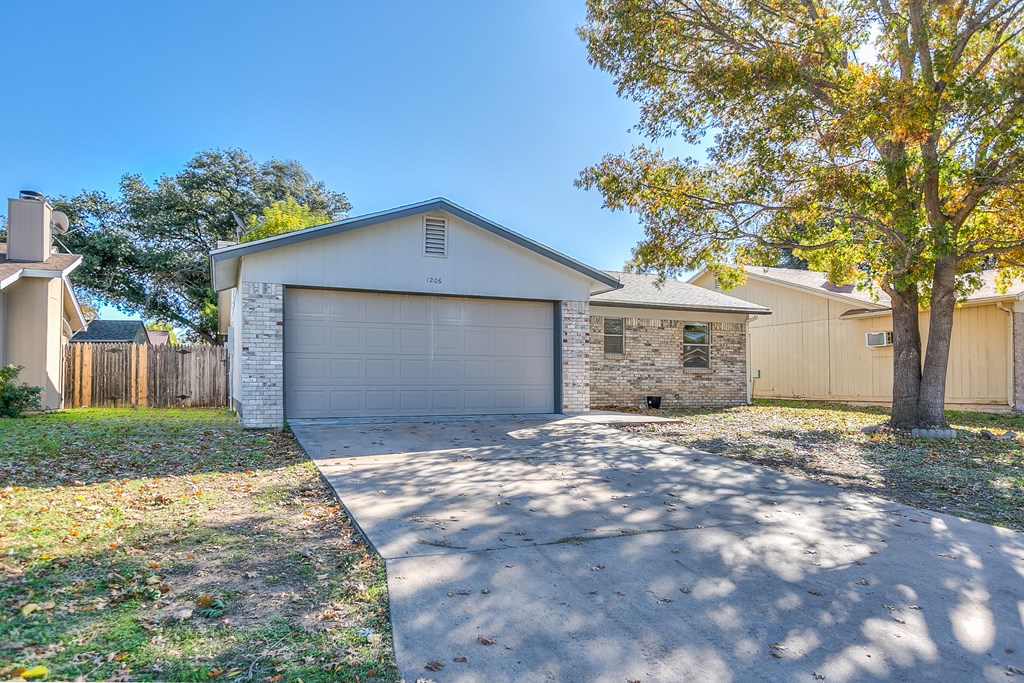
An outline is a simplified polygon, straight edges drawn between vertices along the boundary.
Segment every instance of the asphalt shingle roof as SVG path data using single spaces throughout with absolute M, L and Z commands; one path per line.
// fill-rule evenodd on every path
M 77 332 L 71 337 L 71 342 L 132 342 L 136 340 L 138 333 L 142 331 L 142 340 L 148 340 L 143 322 L 136 320 L 94 320 L 89 322 L 87 328 Z
M 667 279 L 659 283 L 658 276 L 653 275 L 608 271 L 604 271 L 617 279 L 623 284 L 623 288 L 591 296 L 591 304 L 651 307 L 668 309 L 746 313 L 751 314 L 769 314 L 770 310 L 760 305 L 741 300 L 732 296 L 677 280 Z
M 877 287 L 861 290 L 852 285 L 835 285 L 829 282 L 825 273 L 817 271 L 802 270 L 772 267 L 746 266 L 746 271 L 754 275 L 819 291 L 823 294 L 828 294 L 845 298 L 858 302 L 873 304 L 886 307 L 890 306 L 890 297 Z M 997 270 L 992 269 L 980 272 L 982 286 L 969 295 L 968 301 L 999 297 L 1013 297 L 1024 294 L 1024 281 L 1014 281 L 1005 293 L 999 292 L 996 285 Z
M 75 264 L 82 256 L 70 254 L 54 254 L 44 262 L 7 261 L 7 243 L 0 243 L 0 281 L 18 273 L 23 269 L 40 270 L 49 270 L 60 272 Z

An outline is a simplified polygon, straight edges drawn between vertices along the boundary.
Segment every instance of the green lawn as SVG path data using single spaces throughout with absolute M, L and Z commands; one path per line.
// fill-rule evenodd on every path
M 647 413 L 679 418 L 679 422 L 628 429 L 680 444 L 926 508 L 1024 531 L 1024 444 L 1016 440 L 987 439 L 980 436 L 982 428 L 999 436 L 1009 429 L 1024 436 L 1024 416 L 950 411 L 947 416 L 960 438 L 947 440 L 918 438 L 886 432 L 864 434 L 861 427 L 883 423 L 888 417 L 886 410 L 794 401 L 758 401 L 752 406 L 710 410 L 666 409 Z
M 252 681 L 397 680 L 391 643 L 385 575 L 382 560 L 364 543 L 290 433 L 244 432 L 224 410 L 85 409 L 13 420 L 0 419 L 0 678 L 38 675 L 42 679 Z

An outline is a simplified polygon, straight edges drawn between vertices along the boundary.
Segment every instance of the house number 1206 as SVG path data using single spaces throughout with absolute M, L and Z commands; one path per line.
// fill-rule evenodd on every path
M 427 283 L 430 284 L 441 284 L 443 280 L 439 277 L 428 277 L 427 279 Z

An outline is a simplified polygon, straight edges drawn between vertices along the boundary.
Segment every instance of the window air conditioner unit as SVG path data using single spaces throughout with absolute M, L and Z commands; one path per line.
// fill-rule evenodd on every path
M 878 347 L 891 346 L 893 343 L 893 339 L 892 332 L 871 332 L 866 334 L 866 345 L 869 347 Z

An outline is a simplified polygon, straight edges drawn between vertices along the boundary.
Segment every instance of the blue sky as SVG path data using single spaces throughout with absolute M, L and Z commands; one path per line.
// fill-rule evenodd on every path
M 0 62 L 8 66 L 7 92 L 14 96 L 0 111 L 4 139 L 0 167 L 0 187 L 9 196 L 26 187 L 54 195 L 89 189 L 115 190 L 122 173 L 137 172 L 149 180 L 178 170 L 197 150 L 240 146 L 261 160 L 273 157 L 299 160 L 315 177 L 349 196 L 355 216 L 440 195 L 588 263 L 603 268 L 620 268 L 643 233 L 633 216 L 602 209 L 599 195 L 572 187 L 578 171 L 608 152 L 625 151 L 642 139 L 627 131 L 637 120 L 637 105 L 617 97 L 610 77 L 587 64 L 585 47 L 574 32 L 586 12 L 582 1 L 435 2 L 344 3 L 340 2 L 218 2 L 128 3 L 38 2 L 29 11 L 8 2 L 0 12 L 6 35 L 0 43 Z

